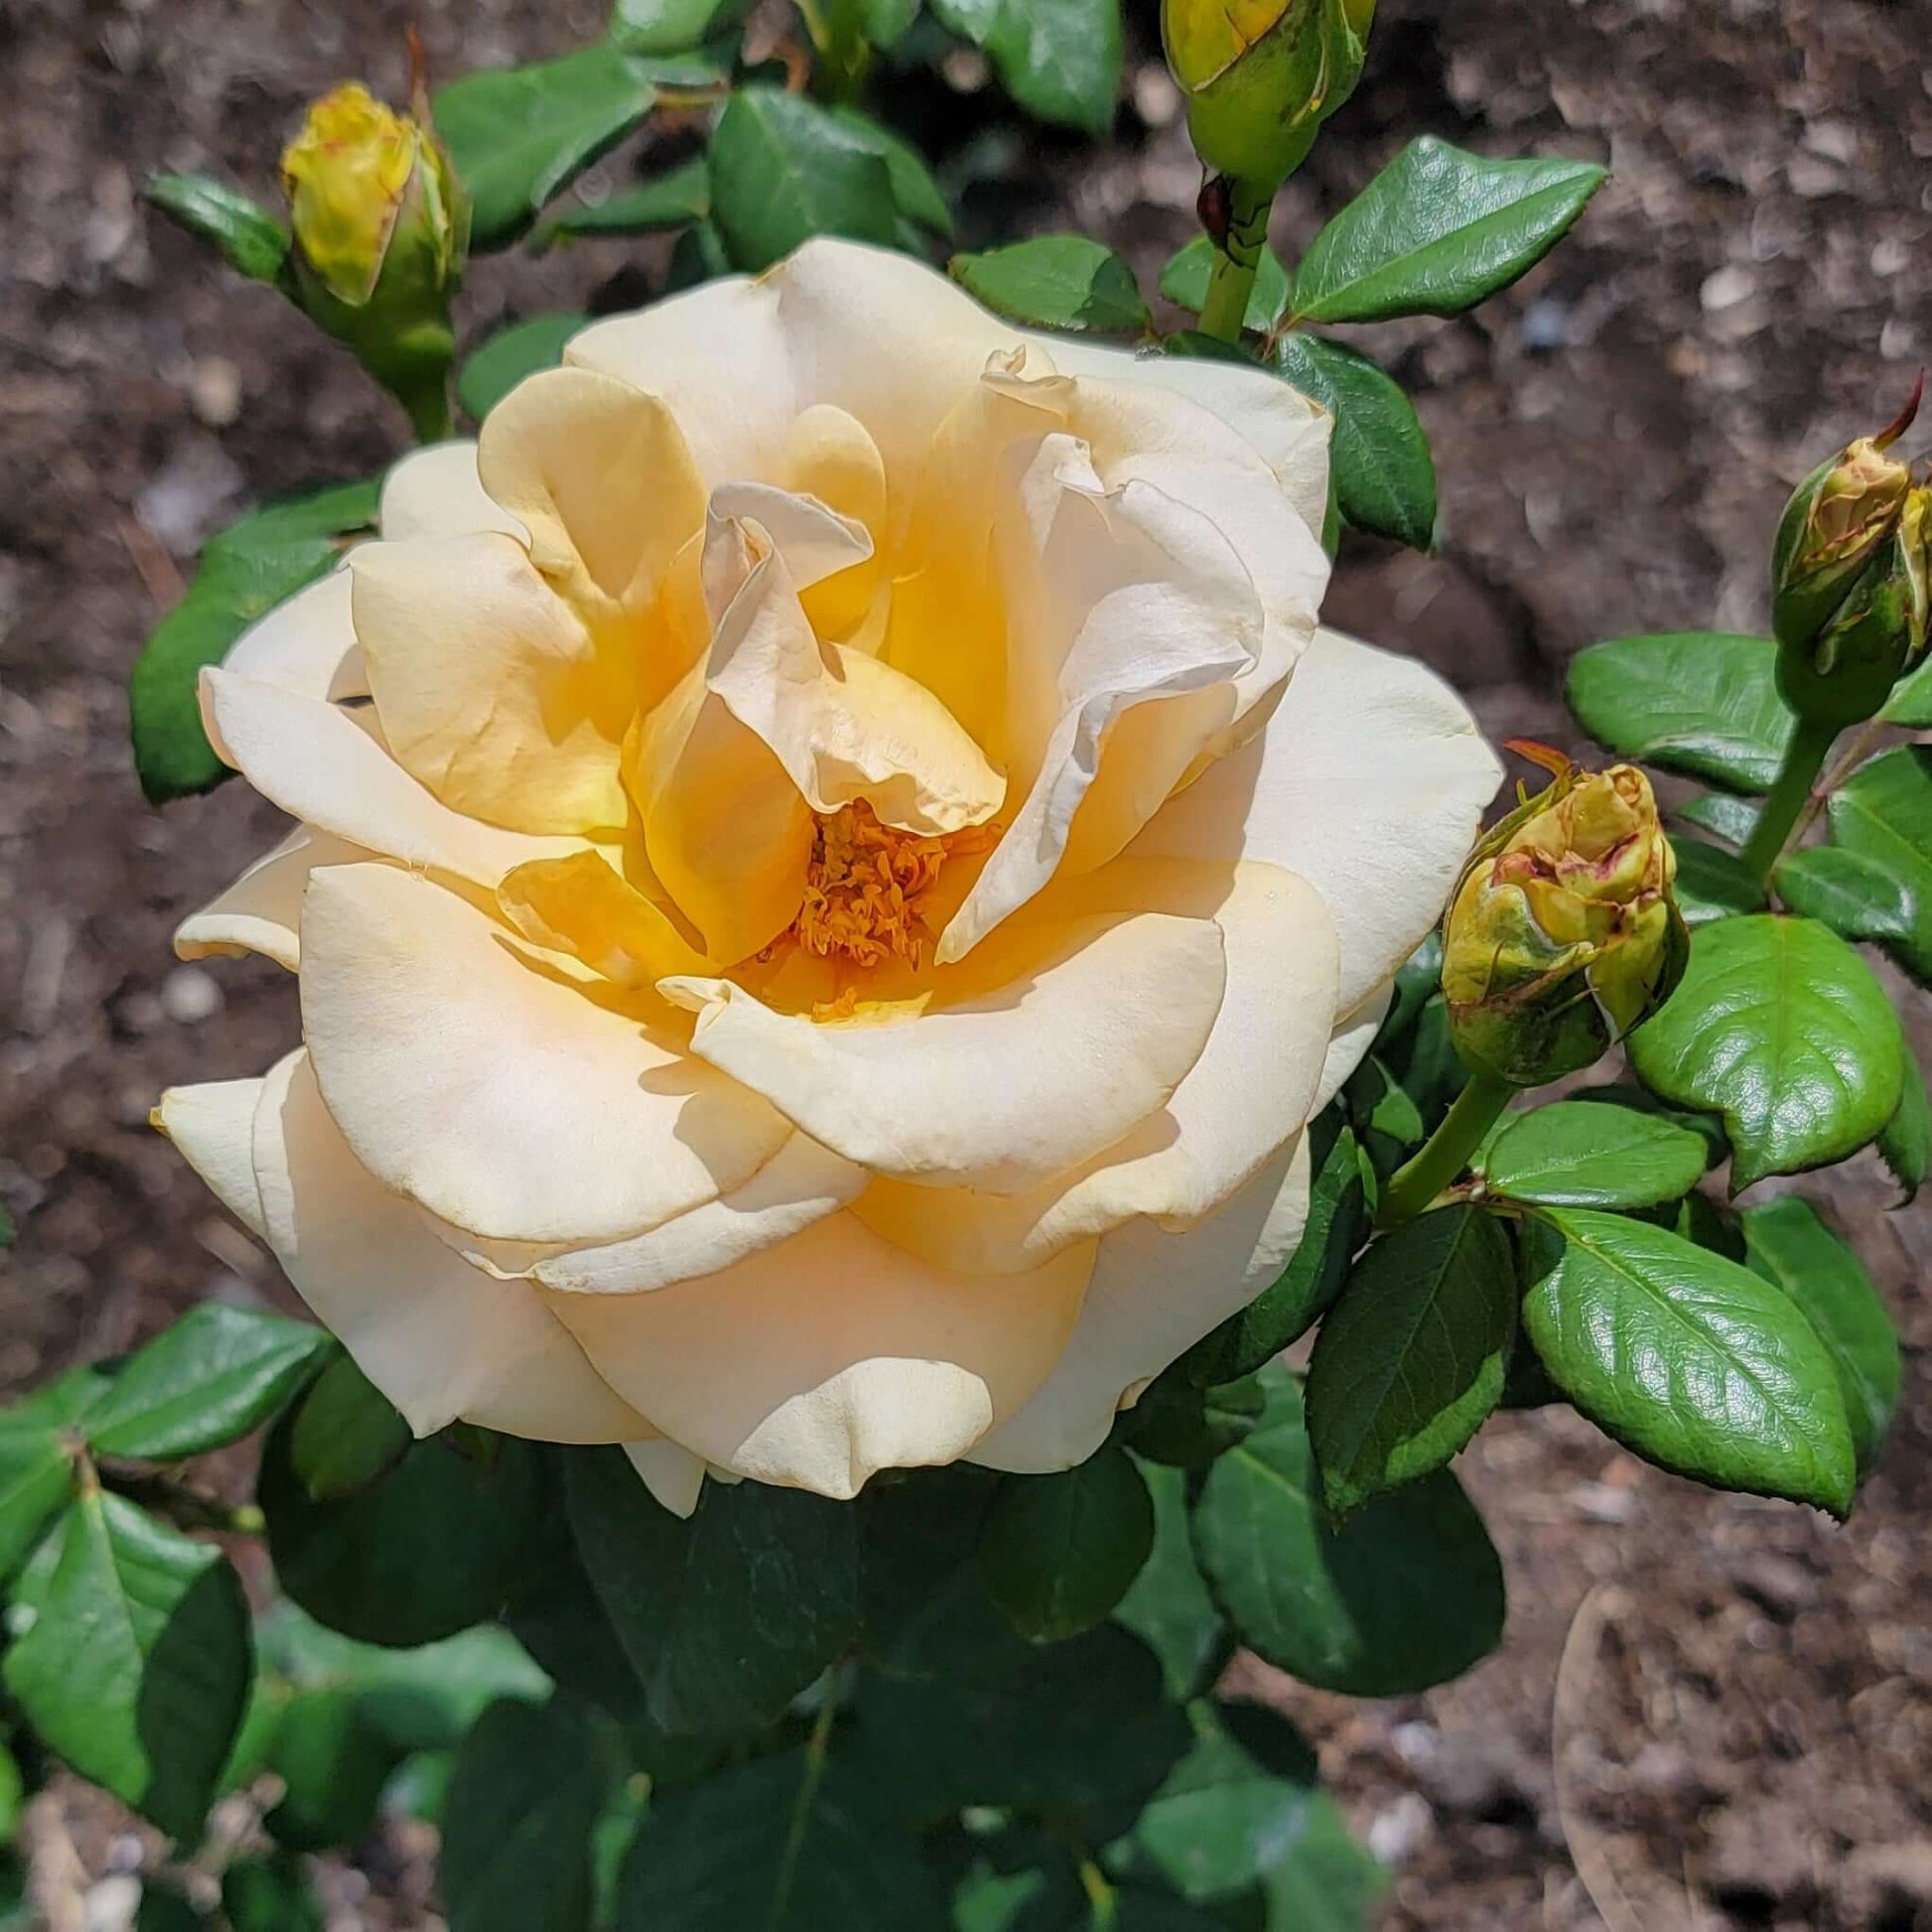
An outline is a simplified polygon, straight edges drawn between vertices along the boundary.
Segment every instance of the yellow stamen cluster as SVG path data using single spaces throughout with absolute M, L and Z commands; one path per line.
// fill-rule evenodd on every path
M 875 967 L 896 956 L 917 968 L 934 936 L 924 916 L 929 897 L 948 858 L 982 852 L 993 843 L 992 827 L 973 828 L 943 836 L 920 835 L 882 824 L 868 803 L 860 800 L 818 820 L 803 902 L 794 930 L 803 949 L 817 957 L 847 959 L 862 967 Z

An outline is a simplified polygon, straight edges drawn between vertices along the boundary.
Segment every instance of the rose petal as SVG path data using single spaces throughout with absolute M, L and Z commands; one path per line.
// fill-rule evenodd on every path
M 227 889 L 177 926 L 173 943 L 178 957 L 190 961 L 215 955 L 263 954 L 291 972 L 299 968 L 299 932 L 302 898 L 314 867 L 371 861 L 373 856 L 364 849 L 302 824 L 279 845 L 252 864 Z
M 687 1519 L 695 1512 L 706 1471 L 704 1460 L 665 1438 L 622 1444 L 624 1451 L 652 1496 L 660 1505 L 682 1519 Z
M 255 1177 L 252 1154 L 252 1122 L 264 1081 L 254 1078 L 171 1088 L 163 1093 L 151 1117 L 153 1125 L 167 1137 L 230 1212 L 260 1238 L 267 1239 L 261 1191 Z
M 378 529 L 383 541 L 404 541 L 495 531 L 528 544 L 528 533 L 519 520 L 501 507 L 483 488 L 478 470 L 478 446 L 475 439 L 458 439 L 423 447 L 400 458 L 385 475 L 379 498 Z
M 223 667 L 234 673 L 318 700 L 367 695 L 366 675 L 351 619 L 351 574 L 345 564 L 285 600 L 241 634 L 226 654 Z
M 625 987 L 648 988 L 669 974 L 713 972 L 716 966 L 687 942 L 666 912 L 636 890 L 598 852 L 582 852 L 565 859 L 535 861 L 514 869 L 497 888 L 497 901 L 505 916 L 534 944 L 575 957 L 602 976 Z

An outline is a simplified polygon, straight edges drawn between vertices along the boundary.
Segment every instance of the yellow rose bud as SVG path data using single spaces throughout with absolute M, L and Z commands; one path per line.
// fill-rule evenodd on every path
M 1452 896 L 1445 929 L 1444 987 L 1456 1050 L 1469 1066 L 1517 1086 L 1537 1085 L 1589 1064 L 1663 1003 L 1683 972 L 1687 935 L 1672 895 L 1676 864 L 1647 777 L 1634 766 L 1618 764 L 1597 775 L 1580 771 L 1556 755 L 1541 755 L 1559 773 L 1547 790 L 1523 802 L 1481 841 Z
M 1272 188 L 1286 178 L 1306 156 L 1320 123 L 1351 94 L 1362 67 L 1375 0 L 1163 0 L 1163 27 L 1170 68 L 1187 100 L 1190 136 L 1203 163 L 1220 174 Z
M 281 176 L 290 206 L 295 238 L 310 266 L 339 300 L 358 305 L 373 292 L 408 186 L 421 158 L 422 138 L 414 124 L 372 97 L 359 82 L 342 85 L 312 105 L 301 131 L 282 153 Z

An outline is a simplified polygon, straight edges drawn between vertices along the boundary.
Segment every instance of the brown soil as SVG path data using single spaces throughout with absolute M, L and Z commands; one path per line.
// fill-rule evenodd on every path
M 261 494 L 373 470 L 400 446 L 402 423 L 343 356 L 139 208 L 133 191 L 150 168 L 207 166 L 259 189 L 301 101 L 350 70 L 398 93 L 404 20 L 419 19 L 435 70 L 533 55 L 595 33 L 601 8 L 505 0 L 407 9 L 269 0 L 39 0 L 0 11 L 0 1194 L 23 1222 L 19 1251 L 0 1265 L 0 1387 L 126 1345 L 206 1294 L 288 1303 L 275 1271 L 144 1124 L 163 1084 L 259 1071 L 296 1034 L 292 988 L 271 966 L 177 967 L 168 930 L 272 839 L 274 814 L 235 789 L 153 813 L 140 802 L 125 751 L 125 672 L 207 532 Z M 1422 653 L 1462 684 L 1495 734 L 1571 738 L 1555 689 L 1562 662 L 1591 639 L 1634 629 L 1761 624 L 1763 549 L 1783 491 L 1823 449 L 1891 413 L 1932 343 L 1932 77 L 1928 0 L 1384 0 L 1373 71 L 1281 208 L 1276 240 L 1290 252 L 1411 133 L 1430 128 L 1476 148 L 1602 157 L 1615 173 L 1571 241 L 1526 284 L 1461 322 L 1386 325 L 1368 344 L 1417 394 L 1443 474 L 1442 549 L 1426 559 L 1350 543 L 1329 606 L 1337 622 Z M 1396 1706 L 1355 1705 L 1273 1684 L 1313 1732 L 1350 1812 L 1393 1867 L 1391 1928 L 1932 1929 L 1932 1556 L 1921 1528 L 1932 1466 L 1931 1317 L 1920 1290 L 1932 1215 L 1890 1211 L 1884 1178 L 1864 1160 L 1818 1189 L 1891 1299 L 1910 1348 L 1911 1381 L 1891 1449 L 1848 1529 L 1791 1506 L 1714 1496 L 1644 1468 L 1565 1413 L 1502 1419 L 1463 1460 L 1506 1558 L 1513 1605 L 1506 1651 L 1446 1691 Z M 974 191 L 968 221 L 1100 225 L 1146 277 L 1189 234 L 1197 177 L 1159 68 L 1140 66 L 1115 149 L 1035 142 L 1004 185 Z M 510 313 L 646 294 L 657 256 L 603 243 L 555 259 L 481 264 L 466 309 L 478 337 Z M 375 1891 L 347 1873 L 331 1925 L 413 1923 L 421 1872 L 391 1845 Z M 84 1830 L 69 1891 L 127 1854 L 71 1796 L 59 1816 Z

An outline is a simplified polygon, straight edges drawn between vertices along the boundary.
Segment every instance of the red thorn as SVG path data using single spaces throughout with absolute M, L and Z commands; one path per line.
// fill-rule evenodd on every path
M 1897 419 L 1887 428 L 1871 438 L 1872 445 L 1879 451 L 1886 450 L 1910 428 L 1919 410 L 1926 384 L 1926 369 L 1921 367 L 1909 398 Z

